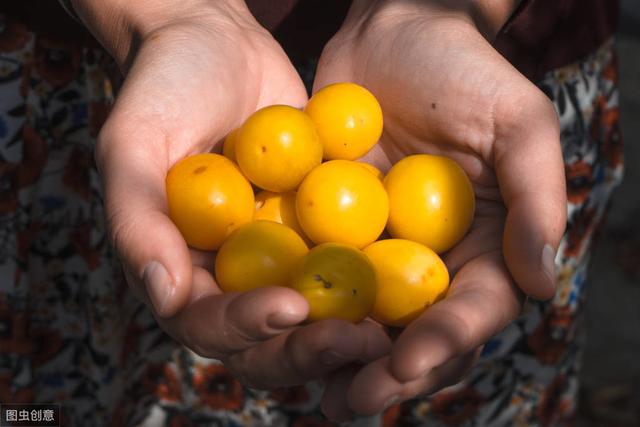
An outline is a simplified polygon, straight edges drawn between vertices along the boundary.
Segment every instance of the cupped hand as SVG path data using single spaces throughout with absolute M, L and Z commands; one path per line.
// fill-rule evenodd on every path
M 391 354 L 358 369 L 349 368 L 332 375 L 325 392 L 323 407 L 326 414 L 335 419 L 343 419 L 354 413 L 371 414 L 379 412 L 391 403 L 434 392 L 461 379 L 474 363 L 483 344 L 519 315 L 525 295 L 546 300 L 555 293 L 554 256 L 565 227 L 566 203 L 564 172 L 556 113 L 545 95 L 508 63 L 491 45 L 483 31 L 491 28 L 469 2 L 415 1 L 408 0 L 374 1 L 355 0 L 341 29 L 327 45 L 320 60 L 314 90 L 334 82 L 351 81 L 367 87 L 379 99 L 384 115 L 384 132 L 379 144 L 365 158 L 384 169 L 409 154 L 424 153 L 444 155 L 457 161 L 470 177 L 476 193 L 476 213 L 471 229 L 465 238 L 443 257 L 453 277 L 447 298 L 433 306 L 406 328 L 394 342 Z
M 302 107 L 307 99 L 303 84 L 282 49 L 254 19 L 242 1 L 187 1 L 178 3 L 149 0 L 129 5 L 121 17 L 107 22 L 105 16 L 117 15 L 117 8 L 96 12 L 97 3 L 78 0 L 80 15 L 119 62 L 126 77 L 113 109 L 99 136 L 96 152 L 96 160 L 103 182 L 107 226 L 131 288 L 148 303 L 162 328 L 179 341 L 201 355 L 218 358 L 247 385 L 266 388 L 304 383 L 351 361 L 377 356 L 389 346 L 384 334 L 371 323 L 353 325 L 338 321 L 327 321 L 303 327 L 295 327 L 306 318 L 308 307 L 305 299 L 291 289 L 272 287 L 241 294 L 222 294 L 212 276 L 213 255 L 189 249 L 182 236 L 167 215 L 165 177 L 170 167 L 185 156 L 217 149 L 224 136 L 257 109 L 274 103 Z M 116 23 L 125 21 L 136 28 L 128 42 L 116 29 Z

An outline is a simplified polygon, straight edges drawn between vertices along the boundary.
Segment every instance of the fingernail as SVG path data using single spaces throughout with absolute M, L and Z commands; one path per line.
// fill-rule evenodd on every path
M 332 350 L 324 350 L 320 355 L 320 360 L 326 365 L 335 365 L 340 363 L 344 363 L 347 359 L 346 356 Z
M 552 246 L 546 243 L 542 252 L 541 262 L 541 266 L 543 270 L 548 277 L 551 282 L 555 284 L 556 279 L 556 275 L 555 262 L 556 253 Z
M 294 326 L 299 323 L 303 320 L 299 314 L 290 312 L 277 312 L 272 314 L 267 317 L 267 325 L 274 329 L 283 329 L 288 328 Z
M 400 396 L 398 395 L 394 395 L 388 399 L 385 404 L 383 408 L 383 411 L 394 405 L 400 401 Z
M 163 315 L 166 305 L 173 291 L 173 286 L 171 278 L 166 269 L 160 262 L 152 261 L 147 266 L 144 271 L 143 278 L 148 295 L 157 314 L 161 316 Z

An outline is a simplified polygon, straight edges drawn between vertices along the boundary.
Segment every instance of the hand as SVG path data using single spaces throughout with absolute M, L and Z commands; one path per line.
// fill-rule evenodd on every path
M 525 294 L 540 299 L 549 299 L 555 292 L 554 256 L 565 226 L 566 204 L 564 170 L 559 139 L 559 127 L 554 109 L 546 96 L 501 57 L 479 31 L 500 27 L 491 22 L 477 23 L 482 14 L 471 6 L 482 2 L 445 2 L 438 0 L 418 2 L 408 0 L 374 1 L 355 0 L 341 29 L 327 45 L 320 60 L 314 90 L 338 81 L 353 81 L 370 89 L 381 103 L 385 120 L 384 133 L 379 144 L 366 158 L 384 170 L 404 156 L 416 153 L 441 154 L 456 160 L 467 171 L 476 192 L 477 208 L 472 228 L 466 237 L 444 257 L 453 278 L 447 298 L 429 309 L 402 332 L 394 343 L 391 355 L 380 359 L 359 370 L 350 369 L 334 374 L 325 392 L 323 407 L 327 415 L 335 419 L 345 419 L 352 413 L 371 414 L 379 412 L 392 402 L 432 393 L 461 379 L 473 364 L 483 344 L 519 315 Z
M 382 331 L 370 322 L 357 326 L 337 321 L 328 321 L 304 327 L 293 328 L 306 318 L 308 307 L 306 301 L 292 289 L 266 288 L 243 294 L 222 294 L 212 276 L 213 254 L 190 250 L 167 214 L 164 177 L 171 166 L 185 156 L 217 149 L 224 136 L 257 109 L 274 103 L 302 107 L 307 99 L 303 84 L 281 48 L 253 18 L 243 2 L 234 0 L 167 2 L 160 0 L 129 2 L 124 9 L 117 9 L 124 2 L 77 0 L 75 6 L 81 17 L 118 61 L 126 76 L 111 115 L 101 131 L 96 149 L 96 159 L 103 181 L 105 207 L 110 234 L 131 288 L 151 307 L 161 327 L 177 340 L 201 355 L 220 359 L 247 385 L 264 388 L 304 383 L 353 360 L 375 358 L 388 343 Z

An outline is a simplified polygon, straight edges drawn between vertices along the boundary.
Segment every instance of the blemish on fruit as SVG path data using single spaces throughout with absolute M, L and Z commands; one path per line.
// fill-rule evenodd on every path
M 314 276 L 314 280 L 318 281 L 323 283 L 323 287 L 326 289 L 329 289 L 333 287 L 332 283 L 324 279 L 321 275 L 317 274 L 315 275 Z
M 267 147 L 265 146 L 261 146 L 261 150 L 263 154 L 264 153 L 267 151 Z
M 357 293 L 357 291 L 354 287 L 354 289 L 352 289 L 352 294 L 355 296 Z
M 431 106 L 431 108 L 435 110 L 437 108 L 436 103 L 432 103 Z
M 311 207 L 314 206 L 314 202 L 311 200 L 310 199 L 307 203 L 307 206 Z
M 194 176 L 195 175 L 198 175 L 202 173 L 207 170 L 207 167 L 205 166 L 201 166 L 197 168 L 193 171 Z

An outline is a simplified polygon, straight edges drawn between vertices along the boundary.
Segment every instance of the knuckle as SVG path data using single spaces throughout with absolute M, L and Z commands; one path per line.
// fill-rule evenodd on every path
M 122 261 L 126 261 L 128 251 L 127 247 L 133 233 L 136 228 L 136 219 L 129 217 L 119 208 L 112 206 L 108 203 L 106 206 L 106 220 L 108 232 L 108 236 L 111 244 Z
M 219 326 L 221 325 L 219 330 L 221 343 L 227 348 L 231 349 L 233 351 L 239 350 L 257 342 L 256 338 L 248 331 L 243 327 L 237 324 L 229 315 L 229 308 L 232 305 L 227 305 L 224 310 L 220 310 Z M 259 328 L 255 325 L 254 328 L 257 332 Z
M 452 350 L 458 354 L 466 352 L 470 348 L 474 346 L 476 337 L 474 333 L 473 321 L 466 317 L 451 311 L 443 311 L 440 315 L 450 331 L 450 337 L 452 348 Z

